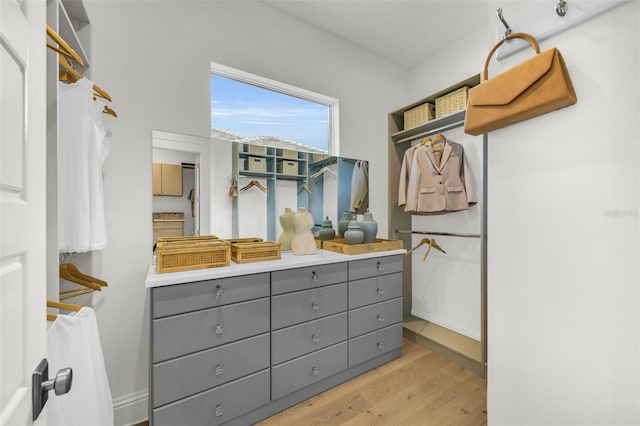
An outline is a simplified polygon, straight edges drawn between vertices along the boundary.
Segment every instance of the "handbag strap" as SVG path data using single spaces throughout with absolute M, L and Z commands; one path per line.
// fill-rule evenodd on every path
M 492 56 L 495 52 L 506 40 L 510 40 L 516 38 L 520 38 L 528 41 L 538 55 L 540 52 L 540 48 L 537 42 L 534 37 L 529 34 L 520 32 L 521 33 L 514 33 L 509 35 L 504 39 L 500 41 L 492 48 L 487 57 L 481 77 L 481 82 L 487 81 L 488 77 L 488 67 L 490 60 Z

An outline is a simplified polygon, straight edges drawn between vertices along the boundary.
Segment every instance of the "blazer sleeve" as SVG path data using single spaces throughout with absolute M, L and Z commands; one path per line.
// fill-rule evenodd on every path
M 406 150 L 404 154 L 400 172 L 398 194 L 398 206 L 401 207 L 406 204 L 407 194 L 407 189 L 412 158 L 412 154 L 415 148 L 411 147 Z
M 421 176 L 421 171 L 418 162 L 419 154 L 422 148 L 417 148 L 413 150 L 411 158 L 411 163 L 406 193 L 406 201 L 404 211 L 407 212 L 415 212 L 417 208 L 417 200 L 419 191 Z
M 474 179 L 468 166 L 468 162 L 466 156 L 463 156 L 463 174 L 462 178 L 464 185 L 467 198 L 469 205 L 473 205 L 477 203 L 478 199 L 476 191 Z

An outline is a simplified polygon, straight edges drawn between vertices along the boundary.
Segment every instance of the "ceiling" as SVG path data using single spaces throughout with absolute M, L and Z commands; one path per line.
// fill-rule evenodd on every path
M 410 68 L 425 60 L 429 54 L 441 49 L 448 44 L 464 37 L 486 25 L 487 17 L 487 1 L 471 0 L 466 1 L 454 0 L 439 1 L 435 0 L 314 0 L 299 1 L 283 0 L 262 0 L 267 4 L 287 14 L 341 38 L 405 68 Z

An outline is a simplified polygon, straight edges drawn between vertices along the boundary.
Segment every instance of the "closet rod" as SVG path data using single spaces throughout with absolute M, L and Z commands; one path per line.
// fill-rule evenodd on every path
M 396 141 L 393 143 L 398 144 L 414 141 L 415 140 L 424 138 L 434 134 L 441 133 L 454 128 L 457 128 L 464 124 L 464 119 L 449 124 L 414 135 Z
M 425 235 L 448 236 L 458 237 L 473 238 L 483 238 L 480 234 L 456 233 L 440 232 L 429 232 L 425 231 L 407 230 L 400 230 L 396 229 L 394 233 L 405 234 L 420 234 Z

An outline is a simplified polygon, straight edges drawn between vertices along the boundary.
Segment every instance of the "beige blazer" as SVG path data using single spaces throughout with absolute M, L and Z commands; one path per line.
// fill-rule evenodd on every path
M 474 182 L 465 158 L 463 146 L 454 142 L 446 141 L 440 162 L 434 152 L 432 143 L 428 143 L 421 147 L 416 148 L 413 157 L 407 192 L 405 211 L 417 214 L 464 210 L 478 201 Z
M 405 205 L 406 201 L 407 190 L 410 174 L 411 176 L 411 170 L 413 155 L 418 147 L 418 145 L 407 148 L 404 154 L 400 173 L 398 195 L 398 206 L 401 207 Z

